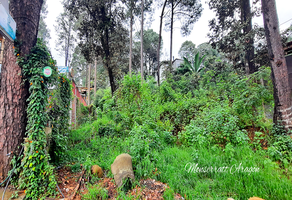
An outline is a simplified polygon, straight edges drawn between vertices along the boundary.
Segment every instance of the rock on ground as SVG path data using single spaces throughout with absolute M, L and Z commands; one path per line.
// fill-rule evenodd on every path
M 132 179 L 133 182 L 135 178 L 132 166 L 132 159 L 130 155 L 128 154 L 119 154 L 121 155 L 117 156 L 114 162 L 111 166 L 111 172 L 113 173 L 116 184 L 118 187 L 122 186 L 123 181 L 125 178 L 129 178 Z
M 97 175 L 100 179 L 103 175 L 103 171 L 102 168 L 97 165 L 93 165 L 91 169 L 92 174 L 93 174 Z

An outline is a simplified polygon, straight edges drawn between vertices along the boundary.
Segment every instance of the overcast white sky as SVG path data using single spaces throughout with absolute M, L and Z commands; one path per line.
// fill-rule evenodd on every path
M 198 45 L 208 41 L 207 34 L 209 32 L 208 21 L 214 17 L 214 13 L 209 10 L 208 6 L 205 2 L 205 0 L 201 0 L 204 9 L 201 17 L 195 25 L 194 25 L 192 33 L 187 37 L 182 37 L 180 33 L 179 22 L 174 24 L 173 49 L 173 55 L 176 59 L 178 56 L 178 52 L 181 45 L 185 40 L 191 40 L 194 44 Z M 48 27 L 51 31 L 51 37 L 50 46 L 53 56 L 57 61 L 58 66 L 64 66 L 64 57 L 59 56 L 55 49 L 55 42 L 57 38 L 54 26 L 58 15 L 63 12 L 63 8 L 60 0 L 47 0 L 48 8 L 48 15 L 46 21 Z M 283 23 L 291 19 L 292 19 L 292 10 L 291 8 L 292 4 L 292 0 L 276 0 L 279 22 L 281 31 L 288 27 L 292 24 L 292 20 L 284 24 Z M 170 37 L 170 32 L 165 32 L 163 29 L 162 39 L 163 37 L 163 52 L 164 54 L 163 58 L 168 58 L 169 53 Z M 159 15 L 162 9 L 158 9 L 155 14 L 155 20 L 152 24 L 151 28 L 156 32 L 159 33 Z M 263 22 L 262 16 L 257 18 L 252 22 L 257 24 L 262 26 Z M 140 22 L 136 21 L 134 27 L 140 28 Z

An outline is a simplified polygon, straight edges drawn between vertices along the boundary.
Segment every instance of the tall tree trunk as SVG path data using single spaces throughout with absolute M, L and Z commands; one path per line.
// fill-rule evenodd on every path
M 172 50 L 173 34 L 173 24 L 174 8 L 174 3 L 173 1 L 175 0 L 171 0 L 171 28 L 170 32 L 171 30 L 170 37 L 170 58 L 169 69 L 172 70 Z
M 108 71 L 109 78 L 111 90 L 112 96 L 113 96 L 116 89 L 116 85 L 115 85 L 113 69 L 111 67 L 111 59 L 110 61 L 111 56 L 109 44 L 109 31 L 110 30 L 106 29 L 104 34 L 105 34 L 102 40 L 101 41 L 104 51 L 105 55 L 104 53 L 105 60 L 104 61 L 104 65 Z
M 90 83 L 91 77 L 90 79 L 91 75 L 91 64 L 89 64 L 88 71 L 88 92 L 87 90 L 88 96 L 88 105 L 90 105 Z
M 29 86 L 27 82 L 23 83 L 21 68 L 17 65 L 13 47 L 14 43 L 8 40 L 5 40 L 5 45 L 3 61 L 1 72 L 0 109 L 0 181 L 6 177 L 10 168 L 10 163 L 12 156 L 7 156 L 8 153 L 14 152 L 11 154 L 18 154 L 21 148 L 21 144 L 25 135 L 27 122 L 27 116 L 26 112 L 27 104 L 26 100 L 27 100 L 29 94 L 28 90 Z M 20 56 L 24 56 L 30 53 L 30 49 L 35 45 L 37 40 L 38 26 L 40 17 L 40 13 L 43 2 L 43 0 L 10 0 L 10 12 L 17 25 L 17 39 L 22 42 L 20 49 Z
M 65 61 L 65 66 L 69 66 L 70 65 L 69 60 L 70 45 L 71 33 L 72 29 L 72 25 L 70 21 L 69 20 L 69 24 L 68 31 L 69 31 L 67 41 L 67 45 L 66 50 L 65 54 L 66 52 Z M 66 45 L 66 42 L 65 43 Z
M 288 71 L 283 48 L 279 31 L 279 26 L 276 8 L 275 0 L 261 0 L 263 13 L 265 32 L 266 37 L 269 56 L 272 68 L 272 78 L 274 86 L 274 97 L 275 103 L 274 116 L 273 120 L 277 124 L 280 119 L 287 130 L 292 128 L 292 102 L 291 91 L 289 86 L 288 77 Z
M 161 41 L 162 35 L 161 37 L 162 33 L 162 26 L 164 14 L 164 11 L 166 6 L 167 0 L 165 0 L 162 10 L 160 18 L 160 23 L 159 36 L 159 40 L 157 52 L 157 74 L 158 86 L 160 86 L 160 55 Z
M 131 14 L 130 18 L 131 16 L 130 23 L 130 51 L 129 55 L 130 53 L 129 58 L 129 73 L 131 77 L 132 70 L 131 72 L 132 66 L 132 40 L 133 24 L 133 13 L 132 9 L 134 8 L 131 8 Z
M 66 45 L 66 41 L 65 44 L 65 66 L 67 66 L 68 54 L 68 46 Z
M 258 69 L 255 65 L 254 62 L 254 40 L 253 36 L 250 36 L 246 39 L 245 44 L 245 54 L 246 66 L 248 69 L 249 74 L 251 74 L 259 70 Z M 250 1 L 248 0 L 241 0 L 241 17 L 242 23 L 245 23 L 246 25 L 243 29 L 245 35 L 248 35 L 252 29 L 252 18 L 250 5 Z
M 112 68 L 108 67 L 107 66 L 109 76 L 110 84 L 112 93 L 112 97 L 114 95 L 114 91 L 116 90 L 114 81 L 114 77 Z
M 96 76 L 97 72 L 97 61 L 95 58 L 95 65 L 94 78 L 94 97 L 96 94 L 97 87 L 96 84 L 97 80 Z
M 88 82 L 88 65 L 86 65 L 85 79 L 85 82 L 84 87 L 86 87 Z M 83 83 L 82 82 L 82 84 L 83 84 Z
M 144 80 L 143 75 L 143 32 L 144 16 L 144 0 L 142 0 L 141 9 L 141 83 L 143 83 L 143 78 Z

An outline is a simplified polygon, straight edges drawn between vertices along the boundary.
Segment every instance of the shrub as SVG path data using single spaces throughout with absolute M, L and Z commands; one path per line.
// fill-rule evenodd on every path
M 268 152 L 271 158 L 275 160 L 280 160 L 287 169 L 288 165 L 288 164 L 292 162 L 292 140 L 291 136 L 287 135 L 288 134 L 287 132 L 282 125 L 278 124 L 274 124 L 274 125 L 271 131 L 271 137 L 272 135 L 271 144 L 269 148 L 268 147 Z
M 228 105 L 224 104 L 222 106 L 218 105 L 211 109 L 205 108 L 201 115 L 194 120 L 185 128 L 187 130 L 180 132 L 180 137 L 183 142 L 189 146 L 195 145 L 204 146 L 210 144 L 218 144 L 225 145 L 226 143 L 239 144 L 247 144 L 248 138 L 245 133 L 241 131 L 238 125 L 238 118 L 232 113 L 232 109 Z

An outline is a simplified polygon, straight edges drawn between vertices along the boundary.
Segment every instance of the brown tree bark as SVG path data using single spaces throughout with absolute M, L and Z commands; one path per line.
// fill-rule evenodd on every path
M 108 71 L 110 83 L 112 93 L 112 97 L 113 96 L 116 89 L 115 83 L 114 80 L 114 76 L 113 71 L 111 67 L 108 67 Z
M 162 24 L 164 15 L 164 11 L 166 6 L 167 0 L 165 0 L 162 10 L 160 18 L 160 23 L 159 36 L 159 40 L 157 52 L 157 61 L 158 65 L 157 67 L 158 73 L 157 71 L 158 84 L 160 87 L 160 55 L 161 41 L 162 35 L 161 37 L 162 33 Z
M 7 174 L 10 169 L 10 162 L 13 154 L 18 154 L 21 148 L 21 144 L 26 132 L 27 117 L 26 113 L 28 93 L 28 83 L 23 83 L 21 69 L 16 62 L 16 57 L 14 54 L 14 44 L 12 41 L 6 40 L 5 45 L 3 61 L 1 72 L 0 109 L 0 181 L 6 178 Z M 41 7 L 43 3 L 43 0 L 10 0 L 10 12 L 17 25 L 17 39 L 21 42 L 20 51 L 20 57 L 29 54 L 31 48 L 36 44 Z M 13 152 L 10 157 L 6 155 Z
M 111 55 L 109 43 L 109 29 L 106 29 L 103 36 L 101 38 L 101 43 L 104 50 L 104 55 L 103 55 L 105 58 L 103 63 L 105 67 L 108 71 L 109 78 L 111 90 L 112 96 L 113 96 L 116 89 L 115 81 L 114 78 L 114 74 L 113 70 L 111 66 L 111 58 L 110 60 Z
M 245 44 L 245 54 L 246 66 L 248 69 L 249 74 L 251 74 L 257 71 L 258 71 L 258 67 L 255 66 L 254 61 L 254 40 L 253 36 L 250 36 L 246 39 Z M 248 35 L 252 29 L 252 18 L 250 5 L 250 1 L 248 0 L 241 0 L 241 18 L 242 22 L 246 24 L 243 29 L 245 35 Z
M 288 77 L 288 71 L 283 48 L 281 41 L 281 37 L 279 31 L 279 26 L 276 8 L 275 0 L 261 0 L 262 4 L 262 8 L 264 21 L 265 33 L 267 41 L 268 51 L 270 60 L 272 67 L 272 76 L 274 88 L 274 99 L 275 103 L 274 116 L 273 120 L 275 124 L 280 120 L 287 130 L 292 128 L 292 102 L 291 91 L 289 86 Z

